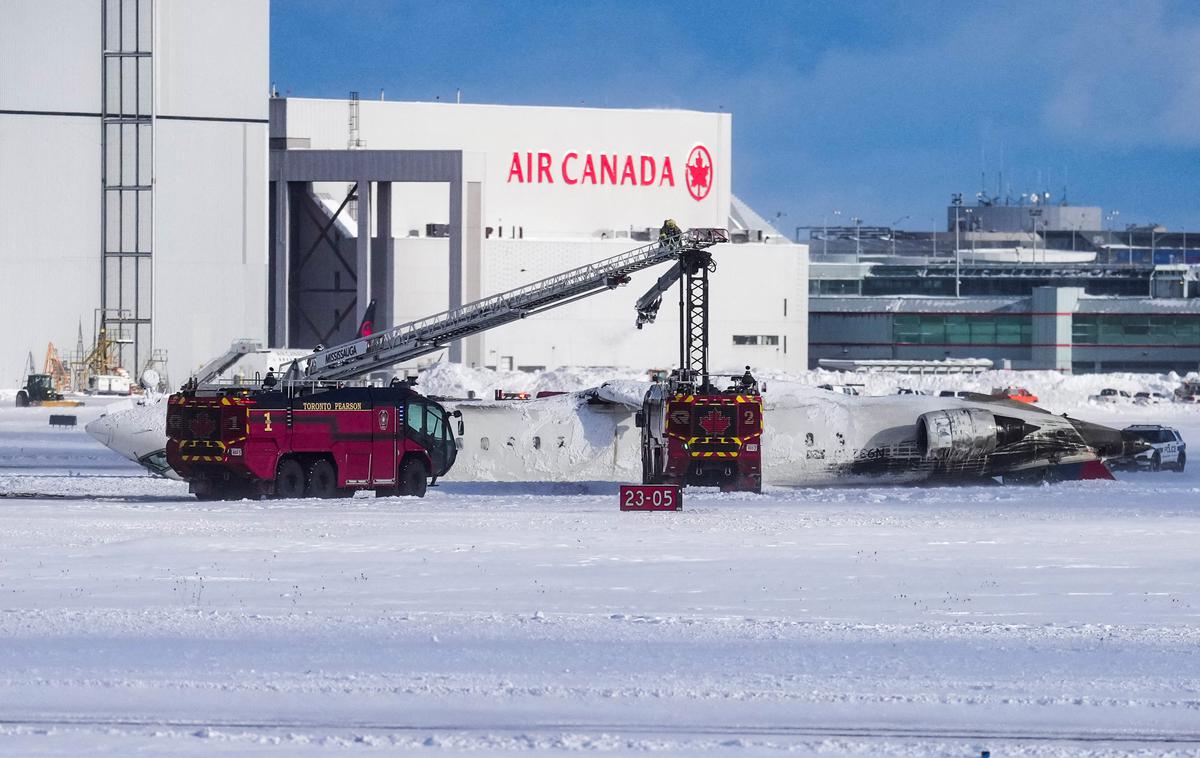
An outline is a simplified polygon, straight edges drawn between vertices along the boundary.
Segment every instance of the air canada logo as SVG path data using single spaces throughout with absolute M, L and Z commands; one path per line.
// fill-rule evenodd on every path
M 685 167 L 686 186 L 689 193 L 696 201 L 702 201 L 710 193 L 712 182 L 712 158 L 706 147 L 702 145 L 696 145 L 689 154 Z

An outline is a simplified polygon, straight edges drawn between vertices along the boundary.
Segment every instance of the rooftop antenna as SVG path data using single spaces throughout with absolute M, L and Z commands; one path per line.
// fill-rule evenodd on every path
M 380 88 L 379 95 L 379 100 L 382 101 L 385 99 L 385 93 L 383 88 Z
M 456 89 L 456 102 L 457 104 L 461 104 L 461 88 L 457 88 L 459 89 Z

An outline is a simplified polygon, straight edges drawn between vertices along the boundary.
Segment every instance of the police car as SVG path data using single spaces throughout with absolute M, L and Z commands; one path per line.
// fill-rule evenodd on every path
M 1184 471 L 1186 463 L 1186 445 L 1177 429 L 1159 425 L 1131 425 L 1121 432 L 1125 438 L 1141 440 L 1151 446 L 1135 455 L 1112 462 L 1118 467 L 1132 469 L 1147 469 L 1156 471 L 1165 468 L 1180 472 Z

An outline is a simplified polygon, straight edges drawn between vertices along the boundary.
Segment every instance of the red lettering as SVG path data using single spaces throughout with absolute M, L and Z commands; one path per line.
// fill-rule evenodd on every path
M 515 175 L 517 183 L 523 183 L 524 179 L 523 174 L 521 169 L 520 156 L 519 152 L 513 152 L 508 178 L 508 182 L 511 183 Z
M 642 155 L 640 158 L 640 166 L 641 172 L 640 177 L 642 185 L 649 185 L 653 183 L 656 173 L 656 168 L 654 159 L 650 156 Z
M 532 153 L 528 152 L 525 155 L 526 160 L 525 175 L 525 182 L 533 182 L 532 159 Z
M 673 172 L 669 155 L 665 156 L 663 164 L 661 177 L 659 181 L 659 186 L 661 186 L 665 183 L 674 188 L 675 184 Z
M 600 184 L 605 184 L 606 177 L 609 184 L 616 184 L 616 173 L 618 160 L 616 155 L 612 155 L 610 160 L 610 156 L 606 154 L 600 157 L 600 171 L 599 178 Z
M 632 156 L 626 156 L 621 175 L 620 184 L 622 185 L 626 184 L 627 178 L 629 183 L 636 185 L 637 181 L 634 168 Z
M 596 174 L 593 156 L 589 153 L 585 159 L 582 181 L 586 183 L 596 184 Z M 590 178 L 590 182 L 586 181 Z
M 564 158 L 562 164 L 562 177 L 565 184 L 572 185 L 578 183 L 578 180 L 571 178 L 568 173 L 568 162 L 578 158 L 578 154 L 574 152 L 568 152 Z
M 538 152 L 538 174 L 537 183 L 553 183 L 551 168 L 552 159 L 549 153 Z

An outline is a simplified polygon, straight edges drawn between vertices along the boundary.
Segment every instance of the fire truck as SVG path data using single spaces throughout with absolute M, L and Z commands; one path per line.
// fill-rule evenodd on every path
M 741 377 L 721 377 L 708 373 L 708 276 L 716 267 L 707 246 L 692 245 L 681 248 L 676 262 L 637 303 L 637 328 L 654 321 L 664 296 L 677 282 L 680 287 L 680 366 L 664 380 L 656 381 L 646 394 L 636 420 L 642 431 L 643 484 L 718 486 L 723 491 L 761 492 L 763 414 L 759 387 L 748 369 Z M 724 230 L 707 230 L 707 238 L 715 243 L 728 241 Z M 726 380 L 725 387 L 717 386 L 716 379 Z
M 449 472 L 456 457 L 455 433 L 463 435 L 461 417 L 395 379 L 386 387 L 354 384 L 391 366 L 444 348 L 450 342 L 626 284 L 635 272 L 669 261 L 679 262 L 729 238 L 725 229 L 691 229 L 582 267 L 428 317 L 371 333 L 368 317 L 354 341 L 325 348 L 291 362 L 278 378 L 272 374 L 251 384 L 222 385 L 216 377 L 250 348 L 240 345 L 202 370 L 168 400 L 166 456 L 171 468 L 190 484 L 190 490 L 202 499 L 227 499 L 267 495 L 279 497 L 330 497 L 347 495 L 358 489 L 374 489 L 377 494 L 424 495 L 428 485 Z
M 452 426 L 455 415 L 403 384 L 384 387 L 344 387 L 311 383 L 305 385 L 285 384 L 260 390 L 238 387 L 200 393 L 199 388 L 185 390 L 169 398 L 167 416 L 167 458 L 172 468 L 190 483 L 191 491 L 201 499 L 224 499 L 272 495 L 283 498 L 345 496 L 358 489 L 374 489 L 378 495 L 424 496 L 428 482 L 442 476 L 452 468 L 457 452 Z

